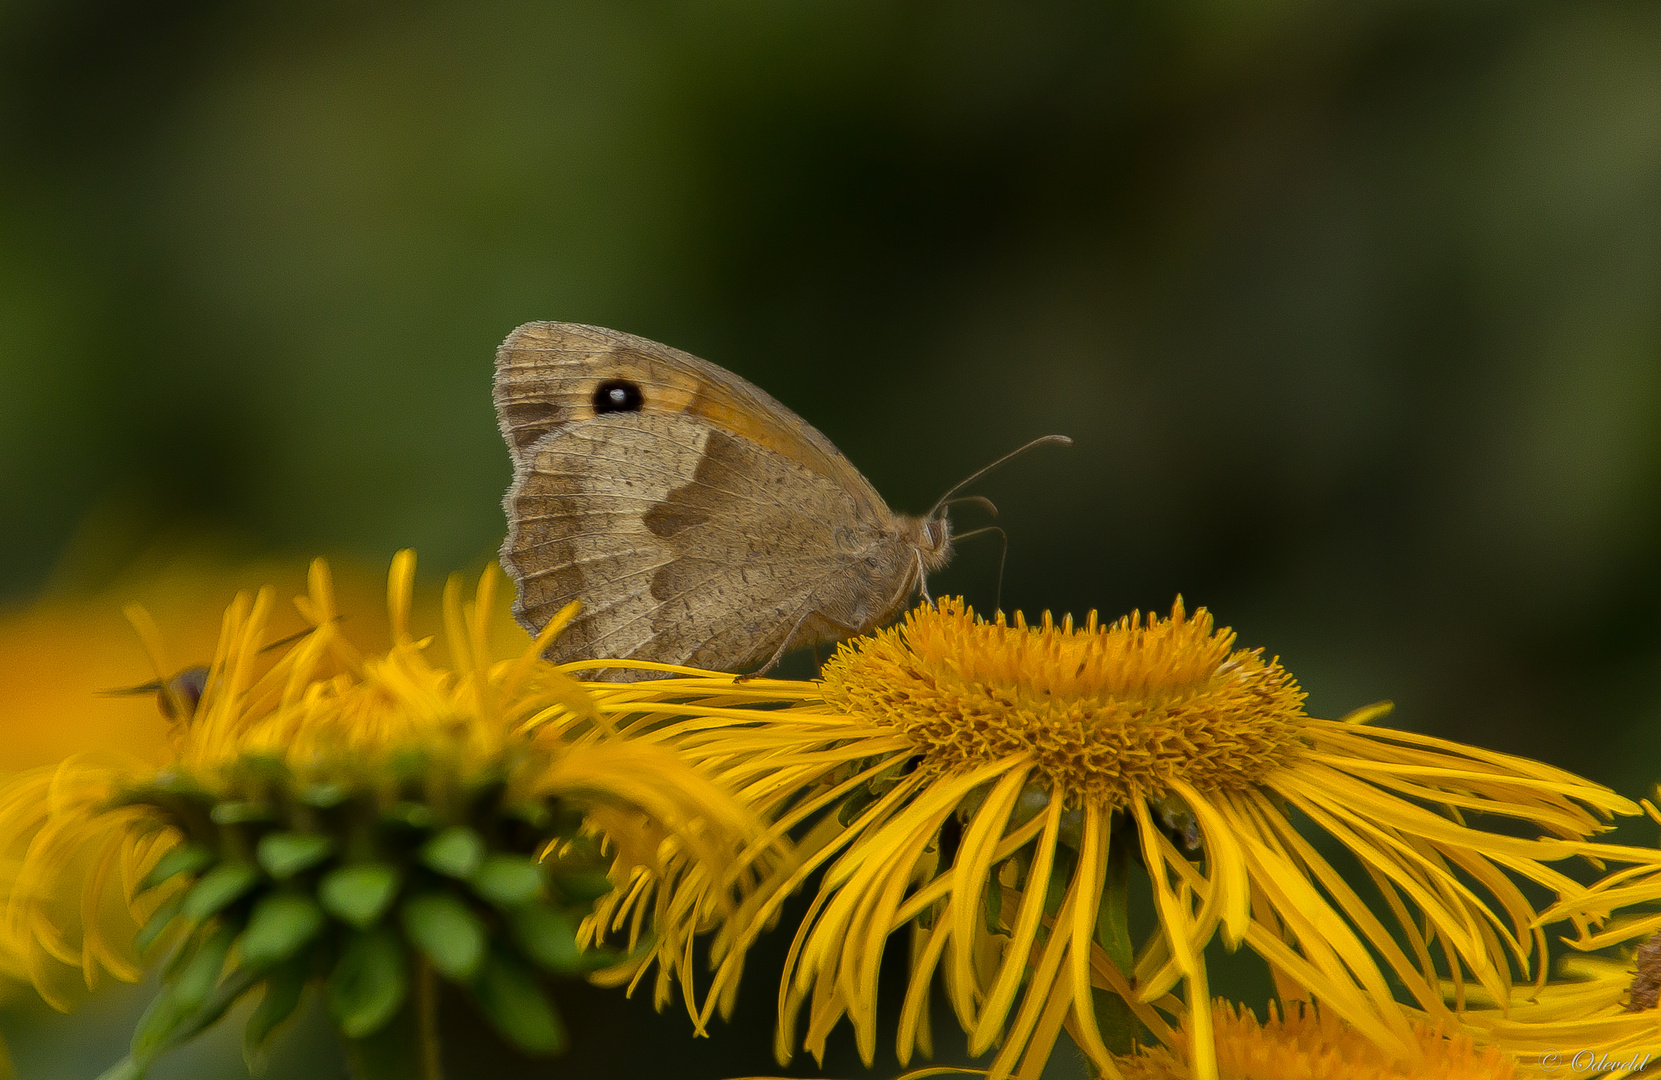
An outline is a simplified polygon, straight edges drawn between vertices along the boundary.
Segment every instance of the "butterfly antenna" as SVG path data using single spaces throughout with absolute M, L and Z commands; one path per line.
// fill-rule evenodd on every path
M 938 506 L 943 509 L 960 503 L 975 503 L 983 507 L 992 517 L 997 518 L 999 513 L 994 503 L 986 496 L 972 495 L 945 499 Z
M 1056 444 L 1070 447 L 1074 441 L 1069 437 L 1056 434 L 1037 438 L 1006 454 L 975 472 L 948 490 L 924 516 L 924 520 L 932 519 L 948 502 L 956 493 L 1013 458 L 1045 444 Z
M 955 538 L 958 542 L 986 533 L 996 533 L 1000 540 L 1000 551 L 998 583 L 995 599 L 994 610 L 1001 610 L 1001 591 L 1007 555 L 1008 543 L 1007 533 L 1000 527 L 988 525 L 978 528 L 965 533 Z

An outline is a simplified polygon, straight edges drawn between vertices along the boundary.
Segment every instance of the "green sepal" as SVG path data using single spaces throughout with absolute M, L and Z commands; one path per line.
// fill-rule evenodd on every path
M 1024 893 L 1029 886 L 1029 880 L 1031 873 L 1033 858 L 1033 845 L 1028 844 L 1019 849 L 1005 861 L 1013 866 L 1014 889 Z
M 993 866 L 985 887 L 983 905 L 987 933 L 1009 936 L 1010 932 L 1001 926 L 1003 887 L 999 880 L 1001 864 Z
M 856 788 L 845 797 L 837 811 L 838 823 L 845 827 L 850 825 L 877 799 L 867 783 Z
M 1096 940 L 1121 973 L 1128 978 L 1132 976 L 1135 964 L 1134 960 L 1135 946 L 1129 926 L 1129 862 L 1134 848 L 1127 844 L 1116 843 L 1109 847 L 1103 892 L 1097 910 Z
M 198 875 L 213 865 L 219 858 L 214 851 L 201 845 L 183 844 L 165 853 L 141 882 L 137 891 L 142 892 L 152 889 L 180 874 Z
M 555 825 L 555 815 L 548 807 L 538 802 L 527 802 L 505 807 L 502 812 L 508 818 L 522 822 L 540 833 L 545 834 L 559 830 L 549 828 Z
M 1098 1031 L 1107 1049 L 1115 1055 L 1131 1054 L 1139 1040 L 1146 1046 L 1150 1036 L 1126 1001 L 1110 990 L 1093 986 L 1091 990 L 1091 1003 Z
M 527 957 L 540 966 L 555 973 L 574 974 L 588 969 L 587 957 L 577 941 L 578 921 L 566 912 L 544 904 L 530 904 L 509 913 L 509 923 L 515 939 Z
M 208 872 L 187 892 L 182 911 L 192 923 L 200 923 L 218 913 L 248 892 L 260 879 L 259 871 L 253 864 L 239 862 L 221 864 Z
M 331 1014 L 340 1030 L 349 1039 L 362 1039 L 379 1030 L 396 1015 L 410 989 L 409 964 L 404 945 L 396 932 L 382 924 L 371 930 L 353 935 L 327 981 L 326 997 Z
M 242 962 L 256 968 L 267 967 L 288 959 L 309 943 L 324 928 L 325 916 L 317 902 L 308 895 L 297 892 L 279 892 L 265 895 L 255 905 L 241 939 Z
M 387 771 L 407 788 L 420 787 L 430 769 L 431 759 L 427 752 L 417 748 L 404 748 L 395 752 L 386 764 Z
M 199 1011 L 218 982 L 235 935 L 234 929 L 222 927 L 203 936 L 176 974 L 159 992 L 136 1025 L 131 1044 L 131 1054 L 134 1060 L 147 1063 L 171 1043 L 176 1031 Z
M 195 954 L 180 972 L 170 989 L 179 1002 L 193 1009 L 200 1006 L 218 983 L 228 955 L 236 936 L 235 929 L 222 925 L 202 940 Z
M 576 902 L 585 903 L 591 902 L 610 893 L 614 886 L 608 875 L 603 871 L 593 870 L 551 874 L 553 883 L 563 895 Z
M 176 796 L 181 796 L 191 800 L 211 801 L 213 797 L 212 793 L 192 776 L 182 772 L 170 769 L 156 773 L 140 790 Z
M 99 1075 L 98 1080 L 141 1080 L 145 1077 L 147 1065 L 142 1065 L 129 1056 Z
M 466 982 L 474 976 L 484 958 L 487 935 L 485 925 L 460 897 L 448 891 L 435 891 L 407 898 L 401 906 L 402 923 L 410 940 L 431 962 L 436 971 L 453 980 Z
M 264 1072 L 268 1056 L 266 1045 L 273 1030 L 294 1012 L 301 998 L 307 981 L 309 965 L 303 956 L 282 964 L 271 971 L 265 980 L 263 996 L 246 1024 L 243 1037 L 243 1058 L 250 1073 L 257 1075 Z
M 136 953 L 141 956 L 149 950 L 179 915 L 183 906 L 186 893 L 180 892 L 160 905 L 135 936 L 133 946 Z
M 420 802 L 402 801 L 389 806 L 381 812 L 383 820 L 415 829 L 427 829 L 432 827 L 435 822 L 432 810 Z
M 132 1057 L 141 1066 L 146 1066 L 165 1052 L 193 1038 L 222 1019 L 225 1014 L 260 978 L 256 973 L 245 967 L 234 967 L 225 979 L 216 986 L 211 995 L 197 1007 L 184 1013 L 182 1018 L 141 1054 L 135 1051 Z
M 349 792 L 345 786 L 337 783 L 326 782 L 309 785 L 298 793 L 298 800 L 306 805 L 319 809 L 330 809 L 341 804 L 347 799 Z
M 215 927 L 193 926 L 177 943 L 161 967 L 161 979 L 164 984 L 173 982 L 195 954 L 203 942 L 215 931 Z
M 1044 909 L 1046 915 L 1053 917 L 1057 914 L 1073 879 L 1077 863 L 1077 852 L 1058 844 L 1054 851 Z
M 245 801 L 227 801 L 215 804 L 210 811 L 210 818 L 215 824 L 226 825 L 276 821 L 276 812 L 270 805 Z
M 331 837 L 314 834 L 277 831 L 269 833 L 262 837 L 257 845 L 256 856 L 259 863 L 274 879 L 283 880 L 316 866 L 330 856 L 335 849 L 335 842 Z
M 496 853 L 487 856 L 470 879 L 471 886 L 478 895 L 490 902 L 504 908 L 517 907 L 537 899 L 543 892 L 543 873 L 537 862 L 525 856 L 503 853 Z
M 492 954 L 482 968 L 473 988 L 475 998 L 481 1010 L 497 1031 L 522 1051 L 534 1054 L 555 1054 L 565 1049 L 568 1039 L 563 1023 L 532 972 L 503 954 Z
M 241 789 L 247 790 L 257 785 L 264 787 L 285 787 L 291 774 L 281 754 L 270 752 L 246 752 L 240 756 L 234 768 Z
M 1129 890 L 1130 862 L 1136 850 L 1132 843 L 1111 842 L 1106 856 L 1106 874 L 1097 914 L 1096 939 L 1109 960 L 1129 980 L 1134 970 L 1134 946 L 1129 927 Z M 1129 1053 L 1135 1042 L 1144 1037 L 1144 1028 L 1124 999 L 1105 989 L 1092 987 L 1092 1005 L 1098 1029 L 1108 1050 L 1116 1054 Z
M 438 833 L 421 848 L 420 855 L 422 862 L 435 871 L 457 879 L 467 880 L 480 868 L 486 851 L 485 843 L 476 831 L 466 826 L 453 826 Z
M 319 884 L 318 897 L 327 912 L 342 921 L 361 930 L 366 929 L 379 920 L 391 905 L 401 884 L 401 875 L 396 868 L 383 864 L 362 864 L 334 869 L 324 876 Z

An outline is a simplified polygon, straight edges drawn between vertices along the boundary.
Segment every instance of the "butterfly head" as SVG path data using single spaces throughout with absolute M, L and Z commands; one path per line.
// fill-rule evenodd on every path
M 951 523 L 942 505 L 925 517 L 899 516 L 898 520 L 905 541 L 913 553 L 915 567 L 907 574 L 908 583 L 905 587 L 906 594 L 914 584 L 925 603 L 931 602 L 927 581 L 929 573 L 941 568 L 950 560 L 952 553 Z
M 1051 443 L 1070 446 L 1073 440 L 1065 436 L 1049 435 L 1033 440 L 998 459 L 949 489 L 922 518 L 905 518 L 917 557 L 917 583 L 924 600 L 931 603 L 927 585 L 927 574 L 944 566 L 951 556 L 953 539 L 947 511 L 953 503 L 972 502 L 982 505 L 995 519 L 998 508 L 988 499 L 979 495 L 957 496 L 958 492 L 1008 460 L 1038 446 Z M 956 539 L 965 539 L 984 532 L 997 533 L 1001 538 L 1004 532 L 995 526 L 986 526 L 961 535 Z M 1002 559 L 1000 555 L 1000 588 L 1001 592 Z
M 943 507 L 933 515 L 916 521 L 916 534 L 912 541 L 918 552 L 919 563 L 925 572 L 939 569 L 949 561 L 952 551 L 951 523 Z

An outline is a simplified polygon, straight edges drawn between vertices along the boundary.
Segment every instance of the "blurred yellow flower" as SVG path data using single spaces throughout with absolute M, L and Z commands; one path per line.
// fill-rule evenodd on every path
M 370 813 L 424 814 L 436 829 L 495 791 L 488 806 L 565 805 L 593 811 L 585 830 L 618 829 L 607 864 L 619 880 L 632 880 L 636 859 L 656 867 L 667 851 L 696 867 L 721 889 L 761 826 L 753 815 L 662 747 L 615 738 L 603 728 L 577 746 L 565 737 L 599 718 L 581 684 L 540 659 L 540 649 L 564 622 L 559 620 L 535 643 L 515 627 L 505 644 L 497 638 L 508 617 L 495 596 L 501 572 L 488 569 L 473 601 L 464 603 L 459 579 L 452 578 L 442 605 L 447 664 L 434 661 L 434 639 L 413 634 L 414 558 L 407 551 L 395 558 L 386 591 L 390 615 L 384 651 L 366 651 L 354 639 L 367 621 L 342 609 L 325 564 L 315 561 L 296 610 L 307 631 L 274 648 L 272 590 L 239 594 L 225 611 L 196 700 L 171 723 L 168 763 L 161 770 L 139 758 L 94 752 L 96 741 L 81 741 L 82 754 L 66 754 L 78 735 L 73 707 L 41 719 L 58 727 L 59 761 L 0 781 L 0 973 L 32 983 L 54 1006 L 69 1006 L 75 980 L 94 988 L 104 973 L 132 981 L 143 973 L 134 938 L 151 914 L 180 896 L 182 879 L 146 891 L 146 876 L 183 840 L 196 847 L 231 846 L 217 858 L 236 861 L 236 848 L 264 836 L 276 814 L 320 820 L 327 815 L 299 804 L 313 798 L 323 808 L 366 798 Z M 154 623 L 137 614 L 153 655 L 161 652 Z M 191 817 L 195 803 L 212 807 L 212 820 Z M 257 829 L 238 841 L 244 819 Z M 763 844 L 753 851 L 774 854 L 778 845 Z
M 801 865 L 779 871 L 715 937 L 708 993 L 682 988 L 700 1022 L 731 1007 L 747 950 L 792 891 L 823 870 L 817 894 L 796 934 L 779 994 L 778 1056 L 789 1058 L 804 1008 L 806 1049 L 820 1056 L 831 1028 L 847 1015 L 866 1062 L 875 1054 L 878 973 L 887 936 L 910 926 L 911 968 L 896 1041 L 900 1061 L 930 1046 L 927 999 L 937 969 L 975 1054 L 996 1049 L 989 1075 L 1037 1077 L 1063 1027 L 1103 1073 L 1114 1076 L 1109 1041 L 1124 1043 L 1124 1029 L 1103 1033 L 1096 1004 L 1103 989 L 1125 1000 L 1154 1035 L 1170 1039 L 1171 989 L 1185 983 L 1195 1076 L 1216 1076 L 1203 948 L 1219 931 L 1230 948 L 1244 943 L 1268 961 L 1284 1000 L 1311 998 L 1393 1059 L 1418 1060 L 1422 1042 L 1392 983 L 1440 1021 L 1443 972 L 1507 995 L 1514 966 L 1527 973 L 1542 955 L 1543 935 L 1516 876 L 1566 896 L 1581 888 L 1547 863 L 1575 856 L 1610 814 L 1636 812 L 1636 805 L 1603 787 L 1541 764 L 1417 734 L 1367 727 L 1387 705 L 1334 721 L 1306 716 L 1292 675 L 1178 603 L 1168 619 L 1132 616 L 1109 625 L 983 621 L 956 601 L 914 611 L 902 626 L 842 645 L 818 683 L 741 682 L 712 674 L 593 690 L 599 710 L 622 729 L 670 743 L 774 821 L 774 836 L 803 831 Z M 1124 925 L 1122 875 L 1133 858 L 1148 867 L 1160 927 L 1132 959 Z M 1388 919 L 1375 910 L 1293 825 L 1296 814 L 1352 852 L 1383 897 Z M 691 978 L 685 933 L 658 951 L 660 1004 L 672 976 Z M 1465 814 L 1496 814 L 1548 835 L 1537 840 L 1484 831 L 1464 822 Z M 630 901 L 621 895 L 601 904 L 612 928 L 623 926 Z M 698 900 L 666 889 L 659 903 L 690 912 Z M 640 979 L 640 963 L 615 976 Z

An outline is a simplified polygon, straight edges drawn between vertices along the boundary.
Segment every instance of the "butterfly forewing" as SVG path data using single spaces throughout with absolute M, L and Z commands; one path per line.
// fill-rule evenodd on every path
M 528 629 L 537 630 L 570 600 L 582 600 L 585 610 L 548 649 L 553 660 L 630 658 L 734 670 L 769 659 L 787 642 L 794 647 L 863 631 L 901 602 L 912 585 L 915 553 L 879 496 L 821 434 L 750 384 L 708 363 L 658 344 L 594 327 L 539 322 L 518 329 L 499 351 L 496 396 L 499 418 L 515 462 L 515 480 L 505 502 L 510 526 L 502 560 L 520 587 L 515 612 Z M 621 669 L 607 669 L 607 678 L 638 677 Z

